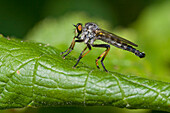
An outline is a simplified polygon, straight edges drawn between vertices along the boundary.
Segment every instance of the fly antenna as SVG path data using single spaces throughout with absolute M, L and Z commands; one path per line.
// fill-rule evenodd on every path
M 76 25 L 74 24 L 72 25 L 76 27 Z

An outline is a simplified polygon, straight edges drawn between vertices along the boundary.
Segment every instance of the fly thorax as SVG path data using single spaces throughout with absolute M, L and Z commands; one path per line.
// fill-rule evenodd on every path
M 90 40 L 94 38 L 95 38 L 96 34 L 95 32 L 98 28 L 98 26 L 96 24 L 92 23 L 86 23 L 84 29 L 84 31 L 86 35 L 86 37 L 90 39 Z
M 81 38 L 79 39 L 85 40 L 86 39 L 88 34 L 87 30 L 83 29 L 83 31 L 81 35 Z
M 91 30 L 89 28 L 88 32 L 87 37 L 90 39 L 94 38 L 96 34 Z
M 95 31 L 99 28 L 98 27 L 96 24 L 92 23 L 86 23 L 84 28 L 83 26 L 81 37 L 80 39 L 84 40 L 85 43 L 89 42 L 87 43 L 93 43 L 95 39 L 96 35 Z
M 84 44 L 85 43 L 89 42 L 89 38 L 87 38 L 84 40 Z

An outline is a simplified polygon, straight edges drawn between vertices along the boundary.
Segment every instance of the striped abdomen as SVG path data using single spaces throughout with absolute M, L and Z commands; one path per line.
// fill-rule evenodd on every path
M 141 52 L 138 50 L 137 50 L 131 46 L 127 44 L 123 43 L 121 43 L 121 41 L 111 39 L 111 38 L 100 37 L 99 39 L 112 45 L 125 50 L 132 52 L 137 56 L 139 56 L 141 58 L 145 57 L 145 53 Z
M 126 44 L 121 43 L 123 44 L 118 43 L 120 44 L 118 44 L 115 46 L 125 50 L 132 52 L 137 56 L 139 56 L 141 58 L 145 57 L 145 53 L 141 52 L 138 50 L 137 50 L 131 46 Z

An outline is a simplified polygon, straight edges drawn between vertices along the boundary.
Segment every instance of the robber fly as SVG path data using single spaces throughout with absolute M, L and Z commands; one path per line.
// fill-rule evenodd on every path
M 82 58 L 86 55 L 91 51 L 92 47 L 105 48 L 107 49 L 96 59 L 96 65 L 98 69 L 99 67 L 98 62 L 101 57 L 101 62 L 102 66 L 106 72 L 108 72 L 103 63 L 104 60 L 110 49 L 110 45 L 107 45 L 110 44 L 117 47 L 122 49 L 125 50 L 129 51 L 133 53 L 137 56 L 141 58 L 145 57 L 145 53 L 135 49 L 135 48 L 131 47 L 133 46 L 137 47 L 139 45 L 134 44 L 134 43 L 123 38 L 112 33 L 111 33 L 99 28 L 95 23 L 90 23 L 90 22 L 85 24 L 85 27 L 83 27 L 81 23 L 76 24 L 78 25 L 73 25 L 76 27 L 75 31 L 76 35 L 73 39 L 73 40 L 69 48 L 65 51 L 60 54 L 62 54 L 67 53 L 62 57 L 64 58 L 73 50 L 76 42 L 83 42 L 87 45 L 81 53 L 78 59 L 76 64 L 73 66 L 76 67 L 80 60 Z M 109 43 L 107 44 L 95 44 L 93 43 L 97 40 L 101 40 L 107 43 Z M 86 53 L 85 50 L 88 48 L 89 49 Z M 78 40 L 75 40 L 76 39 Z

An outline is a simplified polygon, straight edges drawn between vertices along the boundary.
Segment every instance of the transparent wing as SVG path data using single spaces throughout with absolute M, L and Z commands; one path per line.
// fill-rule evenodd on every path
M 137 48 L 138 45 L 132 42 L 121 37 L 114 34 L 101 29 L 100 29 L 97 31 L 99 35 L 102 35 L 106 37 L 106 38 L 110 38 L 112 40 L 123 43 L 129 44 L 133 46 L 136 46 Z

